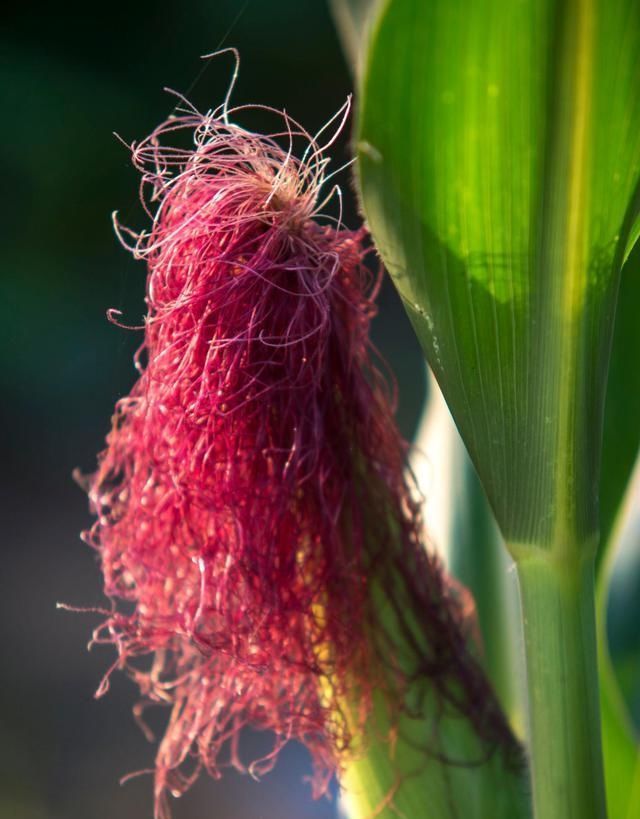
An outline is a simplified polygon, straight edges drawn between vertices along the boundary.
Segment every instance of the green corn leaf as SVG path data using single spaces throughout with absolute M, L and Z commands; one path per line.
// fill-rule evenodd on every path
M 640 544 L 639 536 L 640 510 L 638 503 L 640 496 L 640 457 L 636 462 L 633 480 L 630 484 L 616 520 L 599 574 L 597 604 L 598 614 L 600 686 L 600 695 L 608 802 L 611 816 L 632 819 L 640 815 L 640 736 L 635 729 L 627 705 L 623 698 L 608 647 L 607 630 L 607 614 L 609 594 L 615 566 L 622 554 L 636 552 Z M 632 605 L 630 610 L 622 615 L 629 616 L 637 628 L 637 601 L 629 601 Z
M 353 72 L 357 76 L 360 72 L 362 59 L 367 38 L 375 11 L 381 0 L 329 0 L 332 12 L 340 37 L 343 49 Z
M 623 272 L 617 311 L 606 400 L 602 470 L 600 486 L 601 534 L 603 547 L 600 551 L 600 561 L 604 562 L 608 545 L 613 542 L 611 535 L 614 522 L 619 512 L 640 446 L 640 369 L 632 360 L 640 346 L 638 307 L 640 303 L 640 246 L 637 246 L 626 262 Z
M 640 662 L 636 656 L 625 662 L 632 653 L 619 649 L 623 634 L 635 636 L 631 648 L 638 645 L 637 633 L 640 620 L 640 601 L 623 594 L 619 581 L 628 581 L 629 569 L 614 574 L 622 553 L 640 549 L 637 527 L 639 492 L 637 455 L 640 445 L 640 368 L 633 366 L 631 358 L 638 345 L 637 306 L 640 302 L 640 247 L 636 245 L 626 261 L 622 277 L 613 344 L 606 404 L 601 485 L 601 521 L 602 543 L 598 581 L 599 660 L 603 741 L 608 800 L 611 816 L 632 819 L 640 814 L 640 738 L 635 731 L 629 708 L 632 692 L 637 691 L 640 681 Z M 620 677 L 625 674 L 626 687 L 620 686 Z M 634 462 L 636 478 L 630 485 Z M 628 700 L 622 696 L 625 687 Z
M 630 360 L 639 343 L 637 306 L 640 302 L 640 246 L 636 246 L 627 261 L 623 270 L 612 353 L 606 406 L 601 484 L 601 528 L 603 541 L 598 580 L 599 657 L 604 751 L 608 793 L 613 816 L 626 816 L 622 809 L 628 800 L 630 816 L 640 815 L 640 737 L 634 733 L 630 708 L 636 707 L 636 726 L 640 694 L 640 641 L 638 627 L 640 620 L 640 599 L 632 590 L 640 580 L 640 533 L 638 529 L 638 505 L 640 501 L 639 469 L 637 456 L 640 446 L 640 370 Z M 635 462 L 635 479 L 629 482 Z
M 640 238 L 640 218 L 637 218 L 630 231 L 629 237 L 626 248 L 624 256 L 624 261 L 626 262 L 630 256 L 634 248 L 637 244 L 638 238 Z
M 600 494 L 602 546 L 600 552 L 597 605 L 599 640 L 600 699 L 608 802 L 611 816 L 632 819 L 640 814 L 640 738 L 635 730 L 629 708 L 633 692 L 640 691 L 640 659 L 632 649 L 638 646 L 638 624 L 640 620 L 640 602 L 620 588 L 621 582 L 628 583 L 631 570 L 637 583 L 638 559 L 615 574 L 622 552 L 640 551 L 638 527 L 638 505 L 640 498 L 640 469 L 637 454 L 640 448 L 640 369 L 630 361 L 639 343 L 637 306 L 640 302 L 640 246 L 636 246 L 626 260 L 622 277 L 612 351 L 605 415 L 603 456 Z M 626 675 L 626 686 L 620 686 L 621 675 Z M 635 479 L 630 483 L 635 464 Z M 619 648 L 621 642 L 625 642 L 624 651 Z
M 511 542 L 549 545 L 560 538 L 580 542 L 593 540 L 597 527 L 598 474 L 604 390 L 619 272 L 636 216 L 640 153 L 640 6 L 636 0 L 550 0 L 467 2 L 460 0 L 392 0 L 383 5 L 371 38 L 362 84 L 359 130 L 360 183 L 365 211 L 377 245 L 397 285 L 483 483 L 505 537 Z
M 483 490 L 433 375 L 429 372 L 429 397 L 413 448 L 412 468 L 425 496 L 425 516 L 427 537 L 433 547 L 441 554 L 449 572 L 471 592 L 478 617 L 480 658 L 514 730 L 521 735 L 523 724 L 523 702 L 518 683 L 525 677 L 521 665 L 520 626 L 515 573 L 510 570 L 510 560 L 503 546 L 502 539 Z
M 460 464 L 459 470 L 460 494 L 465 501 L 454 509 L 454 524 L 450 548 L 450 568 L 453 575 L 472 593 L 477 611 L 481 637 L 481 653 L 486 670 L 502 706 L 516 734 L 522 737 L 524 726 L 524 700 L 521 686 L 525 676 L 522 662 L 521 629 L 517 593 L 516 576 L 491 510 L 470 459 L 460 442 L 459 448 Z

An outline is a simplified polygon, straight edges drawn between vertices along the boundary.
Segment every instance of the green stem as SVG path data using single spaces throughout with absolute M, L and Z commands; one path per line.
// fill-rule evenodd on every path
M 527 667 L 530 746 L 535 819 L 605 819 L 606 811 L 599 713 L 596 636 L 594 605 L 594 569 L 590 549 L 588 557 L 558 560 L 556 551 L 524 549 L 516 546 L 511 549 L 516 558 L 521 594 Z

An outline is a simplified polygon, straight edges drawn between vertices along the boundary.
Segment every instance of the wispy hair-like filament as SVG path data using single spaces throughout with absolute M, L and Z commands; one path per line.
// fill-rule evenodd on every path
M 352 730 L 362 728 L 370 715 L 373 690 L 387 691 L 390 711 L 402 711 L 404 690 L 423 677 L 445 702 L 474 719 L 480 733 L 500 742 L 507 734 L 491 696 L 467 648 L 460 600 L 420 543 L 421 521 L 404 473 L 406 448 L 394 421 L 393 393 L 377 367 L 368 334 L 380 277 L 369 270 L 366 230 L 347 231 L 339 220 L 321 219 L 328 160 L 319 141 L 284 113 L 277 133 L 259 136 L 233 123 L 247 107 L 200 113 L 182 98 L 178 112 L 130 149 L 134 165 L 141 172 L 141 199 L 151 220 L 151 229 L 137 233 L 115 222 L 121 242 L 148 266 L 144 342 L 136 357 L 140 379 L 118 405 L 97 472 L 85 480 L 97 519 L 85 538 L 98 550 L 111 610 L 93 638 L 116 646 L 119 667 L 126 668 L 141 690 L 144 704 L 167 704 L 172 710 L 155 764 L 156 816 L 167 815 L 166 793 L 182 793 L 204 767 L 215 778 L 227 764 L 259 776 L 273 766 L 278 750 L 291 738 L 303 742 L 313 755 L 315 793 L 320 794 L 352 745 Z M 247 724 L 274 732 L 274 748 L 263 760 L 243 761 L 238 736 Z M 340 126 L 348 113 L 348 104 L 335 117 Z M 340 718 L 349 703 L 357 717 Z M 306 147 L 298 160 L 295 147 L 302 139 Z M 391 613 L 380 616 L 381 597 Z

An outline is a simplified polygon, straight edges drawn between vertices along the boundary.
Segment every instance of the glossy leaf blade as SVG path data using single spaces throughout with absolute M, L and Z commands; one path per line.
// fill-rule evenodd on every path
M 377 245 L 397 285 L 508 541 L 548 544 L 561 538 L 582 541 L 595 538 L 603 399 L 618 274 L 634 216 L 631 209 L 640 170 L 640 6 L 637 0 L 592 0 L 464 3 L 460 0 L 392 0 L 383 8 L 372 36 L 362 86 L 359 132 L 360 183 L 365 211 Z

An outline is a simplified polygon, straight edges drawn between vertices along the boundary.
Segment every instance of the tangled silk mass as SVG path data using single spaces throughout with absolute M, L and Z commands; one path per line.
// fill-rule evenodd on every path
M 392 731 L 410 686 L 421 685 L 470 718 L 489 743 L 509 741 L 500 713 L 468 647 L 468 630 L 460 596 L 421 542 L 422 522 L 405 470 L 407 447 L 395 425 L 393 392 L 378 369 L 368 333 L 381 276 L 370 271 L 366 230 L 346 230 L 340 220 L 322 216 L 328 159 L 325 152 L 347 119 L 348 104 L 314 137 L 282 112 L 277 132 L 263 137 L 234 123 L 247 107 L 229 108 L 229 94 L 221 107 L 202 115 L 182 97 L 174 114 L 147 138 L 130 146 L 133 163 L 141 175 L 140 197 L 152 223 L 139 234 L 115 224 L 121 240 L 148 268 L 143 344 L 135 359 L 140 376 L 128 396 L 120 400 L 96 472 L 83 479 L 97 520 L 84 538 L 97 550 L 110 606 L 92 641 L 114 645 L 118 654 L 114 668 L 125 669 L 141 689 L 138 713 L 149 704 L 167 704 L 171 714 L 155 762 L 156 817 L 168 816 L 167 793 L 182 794 L 204 768 L 216 778 L 227 765 L 259 776 L 272 767 L 281 747 L 292 738 L 308 746 L 314 765 L 314 793 L 319 796 L 350 755 L 364 751 L 358 740 L 372 714 L 372 692 L 382 691 Z M 243 761 L 238 736 L 246 725 L 273 732 L 273 750 L 263 759 Z M 108 689 L 108 674 L 98 693 Z

